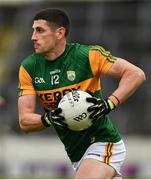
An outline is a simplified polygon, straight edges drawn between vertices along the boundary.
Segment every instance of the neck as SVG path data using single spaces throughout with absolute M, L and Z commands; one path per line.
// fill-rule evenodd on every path
M 52 52 L 47 52 L 49 53 L 45 54 L 45 58 L 49 61 L 53 61 L 54 60 L 62 54 L 63 54 L 63 53 L 65 49 L 66 44 L 66 40 L 64 41 L 62 41 L 56 44 L 55 48 L 50 51 Z

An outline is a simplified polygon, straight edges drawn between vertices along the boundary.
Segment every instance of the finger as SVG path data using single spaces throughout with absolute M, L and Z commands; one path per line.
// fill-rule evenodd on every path
M 62 109 L 60 108 L 56 108 L 54 111 L 55 114 L 57 115 L 61 113 L 62 111 Z
M 94 111 L 95 109 L 96 111 L 96 107 L 98 109 L 95 105 L 91 105 L 93 106 L 88 107 L 87 111 L 90 112 Z
M 97 111 L 93 111 L 89 116 L 90 119 L 94 119 L 97 113 Z
M 61 96 L 58 96 L 56 100 L 56 108 L 57 108 L 60 101 L 62 99 Z
M 62 128 L 64 127 L 61 123 L 57 122 L 54 123 L 57 127 Z
M 87 97 L 86 100 L 87 102 L 91 102 L 95 104 L 97 101 L 98 100 L 94 97 Z
M 64 120 L 58 119 L 59 120 L 54 123 L 58 125 L 59 125 L 63 127 L 67 127 L 67 125 Z
M 59 116 L 58 121 L 62 121 L 65 120 L 64 116 L 60 115 L 59 114 L 58 118 Z
M 99 119 L 101 117 L 99 115 L 95 115 L 93 118 L 93 123 Z

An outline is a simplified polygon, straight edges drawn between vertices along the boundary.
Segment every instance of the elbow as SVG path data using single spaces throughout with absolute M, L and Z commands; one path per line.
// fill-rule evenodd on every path
M 146 80 L 146 77 L 144 71 L 140 69 L 139 68 L 136 72 L 136 79 L 138 80 L 138 84 L 142 85 L 141 84 Z
M 29 131 L 27 127 L 25 119 L 21 118 L 19 118 L 19 124 L 21 131 L 25 132 L 26 133 L 30 132 Z

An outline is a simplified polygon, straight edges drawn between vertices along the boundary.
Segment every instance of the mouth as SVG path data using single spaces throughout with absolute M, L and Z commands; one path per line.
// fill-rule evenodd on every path
M 38 49 L 38 48 L 40 45 L 36 43 L 34 43 L 34 48 L 35 50 Z
M 38 46 L 38 43 L 36 42 L 32 43 L 35 45 L 33 46 Z

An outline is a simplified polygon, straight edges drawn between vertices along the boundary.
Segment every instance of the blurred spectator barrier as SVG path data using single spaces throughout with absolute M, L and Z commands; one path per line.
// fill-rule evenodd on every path
M 42 137 L 25 135 L 24 137 L 20 136 L 7 136 L 1 137 L 0 142 L 0 173 L 2 177 L 7 178 L 72 178 L 73 172 L 70 161 L 68 159 L 62 143 L 55 137 Z M 122 170 L 124 177 L 129 178 L 150 178 L 151 176 L 150 165 L 151 167 L 151 154 L 148 152 L 151 152 L 151 144 L 150 137 L 145 137 L 145 138 L 137 136 L 129 136 L 124 139 L 127 149 L 127 158 L 123 166 Z

